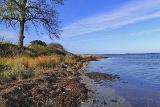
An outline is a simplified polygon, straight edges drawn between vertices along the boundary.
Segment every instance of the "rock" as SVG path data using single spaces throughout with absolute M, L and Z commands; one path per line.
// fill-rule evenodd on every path
M 69 66 L 67 64 L 63 63 L 61 63 L 61 67 L 63 68 L 67 68 Z

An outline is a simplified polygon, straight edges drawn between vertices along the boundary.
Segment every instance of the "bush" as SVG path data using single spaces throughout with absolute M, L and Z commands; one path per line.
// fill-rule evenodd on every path
M 42 42 L 41 40 L 41 43 L 40 42 L 38 43 L 34 41 L 32 41 L 32 45 L 31 43 L 28 47 L 24 47 L 22 48 L 14 44 L 6 42 L 0 42 L 0 56 L 7 56 L 5 57 L 12 56 L 20 56 L 18 55 L 25 56 L 23 55 L 28 56 L 34 56 L 49 55 L 57 54 L 65 56 L 68 52 L 64 49 L 62 45 L 56 43 L 50 44 L 47 46 L 46 46 L 45 42 L 43 43 Z M 40 46 L 39 43 L 41 44 L 41 45 Z M 36 41 L 38 41 L 37 39 Z M 43 46 L 42 45 L 42 43 L 43 44 Z
M 35 45 L 46 46 L 48 45 L 44 42 L 40 40 L 35 40 L 30 42 L 32 46 Z
M 8 56 L 6 57 L 11 56 L 26 55 L 32 56 L 36 55 L 36 51 L 35 51 L 32 49 L 24 47 L 24 48 L 19 47 L 16 45 L 11 43 L 5 42 L 0 42 L 0 56 Z
M 44 55 L 51 55 L 55 54 L 66 55 L 67 52 L 65 51 L 62 45 L 55 43 L 57 44 L 50 44 L 46 46 L 39 45 L 32 43 L 34 44 L 30 44 L 28 47 L 33 50 L 37 52 L 37 56 Z
M 64 50 L 64 48 L 61 44 L 57 43 L 51 43 L 47 45 L 49 46 L 47 47 L 54 49 L 59 49 Z

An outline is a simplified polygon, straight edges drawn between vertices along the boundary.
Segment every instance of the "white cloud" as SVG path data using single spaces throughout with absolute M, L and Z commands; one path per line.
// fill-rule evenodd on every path
M 114 29 L 119 28 L 126 25 L 135 23 L 141 21 L 147 20 L 155 18 L 160 18 L 160 0 L 135 0 L 134 2 L 130 2 L 130 3 L 122 7 L 108 13 L 104 13 L 97 15 L 85 18 L 69 25 L 64 27 L 63 30 L 62 36 L 65 37 L 69 37 L 81 35 L 85 34 L 99 31 L 110 30 Z

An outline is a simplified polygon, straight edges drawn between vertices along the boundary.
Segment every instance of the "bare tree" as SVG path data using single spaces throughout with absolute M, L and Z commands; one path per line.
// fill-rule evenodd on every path
M 25 25 L 32 24 L 36 28 L 42 25 L 44 28 L 44 29 L 48 31 L 50 39 L 55 37 L 58 38 L 59 36 L 59 31 L 60 31 L 58 26 L 57 13 L 56 6 L 61 5 L 63 2 L 63 0 L 0 0 L 0 22 L 7 24 L 10 27 L 15 27 L 18 23 L 19 27 L 19 36 L 18 45 L 21 47 L 23 47 L 24 35 Z

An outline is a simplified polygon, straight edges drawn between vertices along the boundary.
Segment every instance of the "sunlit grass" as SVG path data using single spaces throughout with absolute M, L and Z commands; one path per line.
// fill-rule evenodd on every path
M 64 63 L 67 64 L 76 65 L 77 61 L 77 56 L 74 55 L 66 51 L 65 50 L 62 45 L 55 43 L 49 44 L 47 45 L 31 44 L 27 47 L 21 48 L 14 44 L 6 42 L 0 42 L 0 81 L 17 80 L 33 76 L 36 76 L 44 73 L 45 72 L 51 70 L 52 72 L 54 68 L 60 67 L 59 65 Z
M 34 57 L 24 56 L 6 57 L 0 57 L 0 80 L 6 81 L 9 80 L 14 80 L 26 78 L 34 75 L 34 73 L 39 74 L 40 74 L 49 68 L 53 68 L 55 67 L 62 62 L 64 62 L 68 64 L 74 64 L 78 61 L 76 61 L 76 57 L 72 55 L 70 55 L 62 56 L 58 55 L 54 54 L 56 55 L 46 56 L 42 56 Z M 32 72 L 28 69 L 32 69 L 33 70 Z M 38 70 L 39 71 L 34 71 L 34 70 Z
M 16 61 L 15 62 L 15 58 L 4 58 L 4 57 L 2 58 L 1 56 L 0 61 L 0 80 L 5 81 L 14 80 L 26 78 L 31 76 L 32 74 L 29 72 L 27 70 L 21 63 L 22 62 Z
M 75 64 L 77 62 L 77 58 L 75 56 L 71 55 L 66 55 L 63 60 L 65 63 L 71 64 Z
M 22 57 L 15 59 L 21 62 L 21 64 L 28 68 L 43 67 L 53 67 L 57 64 L 61 62 L 62 58 L 61 60 L 61 56 L 56 55 L 52 55 L 50 56 L 46 56 L 32 57 Z

